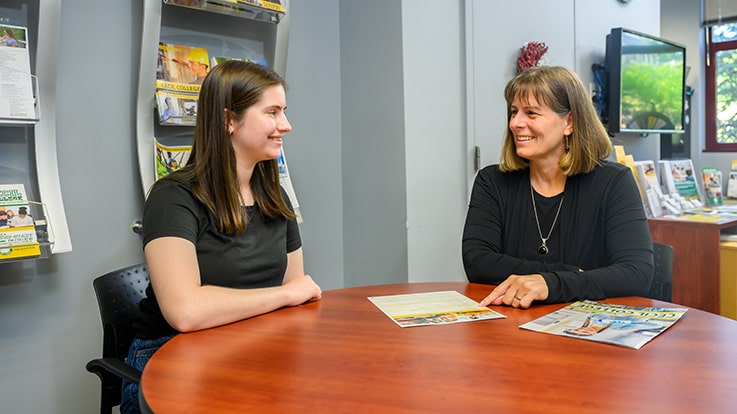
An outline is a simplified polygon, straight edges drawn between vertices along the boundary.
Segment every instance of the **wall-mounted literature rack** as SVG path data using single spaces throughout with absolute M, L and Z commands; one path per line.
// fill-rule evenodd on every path
M 10 82 L 11 87 L 30 88 L 32 92 L 23 94 L 30 103 L 31 109 L 18 115 L 6 111 L 0 119 L 0 184 L 10 185 L 23 184 L 27 194 L 28 203 L 30 212 L 36 222 L 34 231 L 38 244 L 39 254 L 3 260 L 3 248 L 0 246 L 0 263 L 49 257 L 52 254 L 72 251 L 72 245 L 62 197 L 59 178 L 56 141 L 55 103 L 58 55 L 60 35 L 61 0 L 16 0 L 11 2 L 0 2 L 0 26 L 18 27 L 28 35 L 22 46 L 27 50 L 29 70 L 12 69 L 26 77 L 18 76 L 18 86 L 4 77 L 3 82 Z M 30 77 L 30 87 L 26 84 Z
M 222 59 L 239 59 L 256 61 L 270 66 L 281 75 L 285 74 L 289 23 L 287 0 L 143 0 L 143 17 L 138 88 L 136 137 L 140 175 L 144 197 L 159 175 L 157 160 L 156 143 L 169 142 L 181 146 L 191 142 L 194 134 L 194 121 L 199 87 L 188 88 L 186 84 L 195 84 L 194 79 L 174 81 L 161 76 L 165 62 L 178 61 L 199 61 L 210 68 Z M 185 57 L 175 59 L 168 57 L 167 53 L 186 53 L 181 51 L 187 51 Z M 168 104 L 179 115 L 170 117 L 165 113 Z M 165 89 L 167 84 L 176 83 L 177 88 Z M 177 105 L 165 101 L 167 97 L 177 101 Z

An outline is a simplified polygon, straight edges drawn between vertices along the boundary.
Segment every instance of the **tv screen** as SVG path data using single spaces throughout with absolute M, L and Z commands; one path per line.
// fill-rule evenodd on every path
M 683 133 L 686 65 L 685 46 L 660 38 L 622 28 L 613 28 L 607 38 L 606 55 L 608 118 L 606 122 L 608 131 L 612 133 L 626 132 L 645 133 Z

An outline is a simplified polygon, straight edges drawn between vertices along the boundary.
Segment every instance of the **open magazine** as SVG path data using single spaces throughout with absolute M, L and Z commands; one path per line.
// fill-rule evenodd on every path
M 561 309 L 521 325 L 520 328 L 551 334 L 611 344 L 630 348 L 639 349 L 648 342 L 660 334 L 680 319 L 688 309 L 679 308 L 638 307 L 613 304 L 608 304 L 592 301 L 578 301 Z
M 367 298 L 392 320 L 401 327 L 447 324 L 501 318 L 505 318 L 505 316 L 486 307 L 480 307 L 477 302 L 455 291 L 440 291 L 434 292 L 367 297 Z

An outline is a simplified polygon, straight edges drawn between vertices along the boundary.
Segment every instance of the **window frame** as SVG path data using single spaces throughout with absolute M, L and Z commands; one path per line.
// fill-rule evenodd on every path
M 707 53 L 705 65 L 705 84 L 706 88 L 705 97 L 705 133 L 704 152 L 737 152 L 737 143 L 717 143 L 717 106 L 716 83 L 716 55 L 718 51 L 733 50 L 737 53 L 737 39 L 735 40 L 720 42 L 713 42 L 712 31 L 713 26 L 706 27 L 706 47 Z

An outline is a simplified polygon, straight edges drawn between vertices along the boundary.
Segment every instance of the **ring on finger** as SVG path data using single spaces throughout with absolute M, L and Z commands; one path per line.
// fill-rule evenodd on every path
M 517 295 L 513 298 L 520 301 L 521 301 L 523 297 L 519 295 Z

